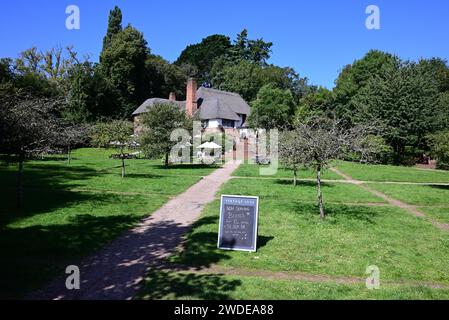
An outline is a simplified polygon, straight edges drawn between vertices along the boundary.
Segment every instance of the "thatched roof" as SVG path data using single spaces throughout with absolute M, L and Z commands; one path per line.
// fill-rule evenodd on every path
M 197 91 L 197 102 L 199 115 L 201 120 L 214 119 L 240 120 L 239 114 L 249 115 L 250 109 L 248 105 L 239 94 L 204 87 L 200 87 Z M 155 104 L 168 103 L 174 103 L 179 106 L 180 109 L 185 110 L 185 101 L 171 101 L 167 99 L 159 98 L 152 98 L 147 100 L 133 112 L 133 116 L 144 113 Z

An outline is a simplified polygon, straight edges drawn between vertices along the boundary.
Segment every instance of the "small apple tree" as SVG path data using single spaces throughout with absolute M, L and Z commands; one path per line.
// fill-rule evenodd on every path
M 353 127 L 348 129 L 343 127 L 338 120 L 321 117 L 312 117 L 307 122 L 297 124 L 292 131 L 282 132 L 280 146 L 280 158 L 286 165 L 294 170 L 296 182 L 296 172 L 299 167 L 313 168 L 316 172 L 317 190 L 317 197 L 320 214 L 321 219 L 325 219 L 325 213 L 323 201 L 321 175 L 322 171 L 330 166 L 333 161 L 344 158 L 350 154 L 354 153 L 361 153 L 365 155 L 361 158 L 367 159 L 365 147 L 366 137 L 371 128 L 361 126 Z M 372 148 L 368 151 L 372 154 Z

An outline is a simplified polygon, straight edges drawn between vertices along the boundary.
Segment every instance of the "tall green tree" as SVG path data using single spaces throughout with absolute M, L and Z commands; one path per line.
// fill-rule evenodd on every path
M 200 82 L 209 82 L 211 69 L 216 59 L 225 55 L 228 53 L 231 46 L 231 42 L 229 37 L 223 35 L 215 34 L 205 38 L 199 43 L 187 46 L 181 53 L 175 63 L 177 65 L 189 64 L 195 67 L 197 73 L 193 75 L 198 77 Z
M 270 57 L 271 53 L 272 42 L 265 42 L 262 38 L 256 39 L 248 39 L 248 29 L 243 29 L 238 35 L 229 53 L 229 58 L 233 61 L 245 60 L 254 63 L 261 65 L 266 65 L 267 61 Z
M 322 87 L 311 89 L 310 88 L 310 92 L 301 98 L 299 102 L 299 108 L 301 112 L 298 112 L 297 116 L 299 121 L 303 121 L 305 120 L 300 118 L 308 115 L 304 114 L 307 113 L 310 115 L 326 115 L 330 117 L 333 115 L 334 109 L 334 93 L 326 88 Z
M 67 120 L 72 123 L 80 123 L 92 120 L 94 116 L 96 107 L 96 101 L 95 97 L 97 88 L 95 84 L 94 72 L 94 68 L 92 64 L 86 61 L 85 63 L 79 64 L 73 67 L 70 71 L 70 90 L 69 90 L 67 107 L 64 111 L 64 115 Z
M 163 97 L 168 98 L 170 92 L 175 92 L 177 99 L 181 100 L 185 98 L 185 90 L 187 78 L 190 73 L 189 70 L 183 69 L 189 65 L 185 64 L 180 65 L 168 63 L 168 61 L 157 55 L 149 54 L 145 63 L 145 69 L 146 75 L 145 83 L 147 87 L 146 91 L 149 97 Z
M 334 95 L 335 93 L 335 111 L 339 117 L 344 118 L 350 125 L 352 122 L 352 116 L 354 113 L 355 106 L 353 100 L 360 90 L 368 85 L 368 82 L 373 78 L 383 73 L 383 69 L 397 67 L 400 63 L 399 58 L 391 54 L 376 50 L 371 50 L 361 59 L 356 61 L 351 65 L 345 66 L 338 77 L 335 82 Z
M 212 72 L 214 76 L 212 84 L 214 88 L 238 93 L 247 101 L 251 101 L 255 99 L 258 92 L 263 85 L 262 67 L 246 60 L 242 60 L 235 64 L 222 61 L 224 60 L 219 60 L 214 66 Z
M 112 37 L 111 41 L 101 54 L 101 62 L 99 67 L 99 71 L 109 87 L 109 92 L 114 96 L 118 103 L 117 110 L 114 110 L 110 113 L 115 117 L 128 117 L 136 107 L 144 101 L 147 95 L 145 81 L 145 62 L 149 53 L 147 45 L 142 33 L 131 26 L 127 26 L 124 30 Z
M 292 94 L 288 89 L 284 90 L 276 88 L 272 85 L 265 85 L 260 90 L 257 96 L 257 99 L 251 103 L 251 113 L 248 120 L 250 125 L 254 128 L 268 129 L 279 128 L 285 128 L 292 124 L 293 116 L 295 112 L 295 102 Z
M 106 49 L 111 45 L 112 39 L 114 36 L 122 31 L 122 14 L 121 9 L 117 6 L 116 6 L 109 12 L 108 25 L 107 32 L 103 40 L 103 47 L 102 52 Z
M 418 67 L 415 63 L 406 62 L 400 65 L 383 69 L 383 73 L 369 79 L 367 84 L 355 97 L 353 101 L 355 107 L 353 119 L 359 123 L 376 123 L 380 126 L 383 137 L 392 146 L 395 153 L 395 161 L 399 163 L 406 160 L 407 146 L 416 152 L 425 148 L 425 136 L 438 130 L 436 116 L 438 112 L 438 87 L 437 83 L 430 73 Z

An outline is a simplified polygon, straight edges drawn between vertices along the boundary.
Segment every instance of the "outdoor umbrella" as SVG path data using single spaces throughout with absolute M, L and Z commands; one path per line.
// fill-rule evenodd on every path
M 221 149 L 222 147 L 217 144 L 213 142 L 208 142 L 204 143 L 197 147 L 197 149 Z

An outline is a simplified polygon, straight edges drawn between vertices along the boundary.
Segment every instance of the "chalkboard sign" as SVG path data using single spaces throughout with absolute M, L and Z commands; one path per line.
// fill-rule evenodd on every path
M 258 197 L 246 196 L 240 196 L 222 195 L 221 197 L 220 218 L 218 240 L 218 249 L 249 251 L 255 252 L 257 248 L 258 207 Z

